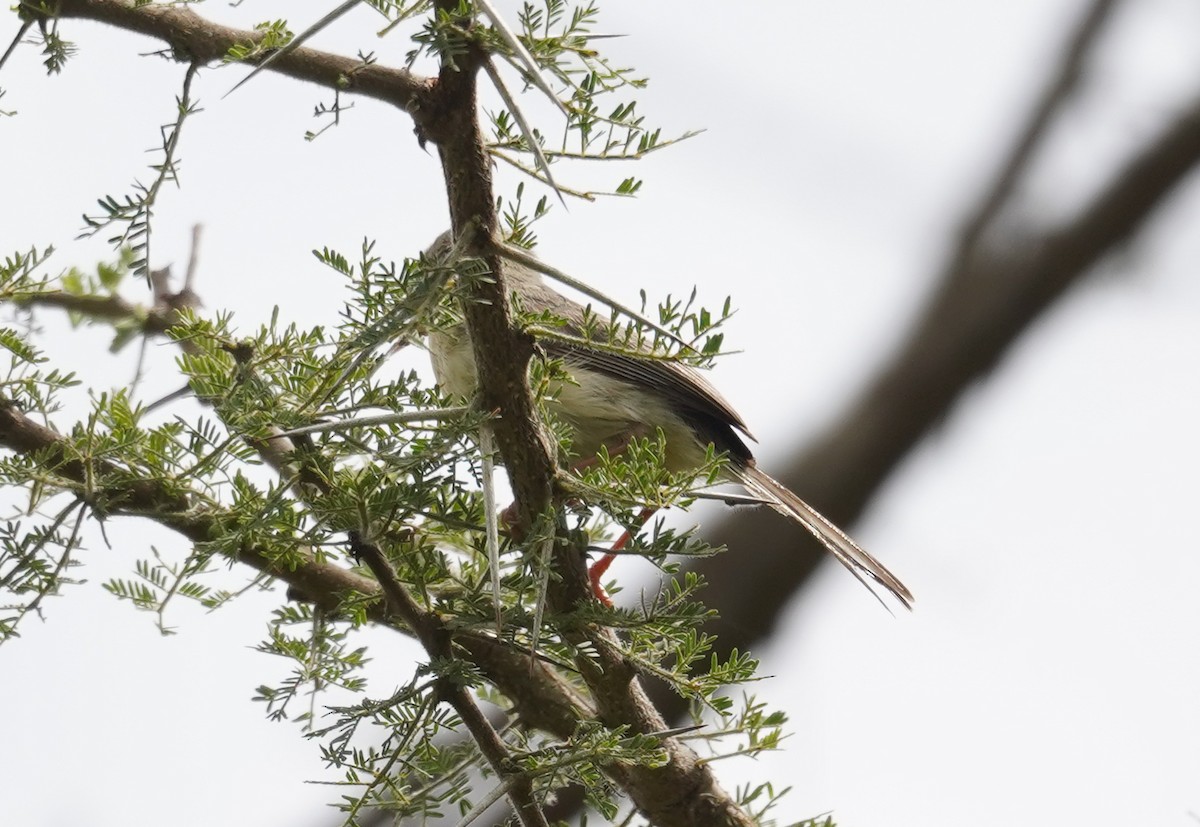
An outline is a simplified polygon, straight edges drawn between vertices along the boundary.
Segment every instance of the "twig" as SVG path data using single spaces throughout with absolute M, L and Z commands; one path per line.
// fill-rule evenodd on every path
M 544 814 L 534 798 L 530 779 L 516 769 L 507 747 L 475 702 L 466 688 L 450 679 L 438 677 L 438 687 L 442 698 L 451 704 L 492 768 L 507 786 L 506 792 L 522 824 L 528 827 L 549 827 Z M 388 610 L 400 618 L 415 634 L 431 658 L 454 659 L 450 631 L 436 614 L 422 611 L 418 605 L 407 593 L 382 551 L 355 530 L 349 533 L 351 552 L 371 569 L 382 589 Z
M 534 270 L 582 293 L 625 315 L 633 320 L 675 342 L 688 352 L 697 353 L 690 344 L 668 329 L 584 283 L 550 265 L 521 249 L 509 244 L 499 243 L 494 245 L 501 256 Z
M 34 307 L 41 306 L 75 312 L 88 317 L 113 321 L 136 318 L 141 314 L 145 319 L 144 330 L 151 333 L 162 333 L 171 325 L 166 316 L 160 316 L 156 310 L 147 310 L 131 303 L 117 295 L 105 296 L 80 295 L 59 291 L 47 291 L 14 296 L 13 301 L 19 307 Z
M 485 814 L 488 809 L 497 801 L 508 793 L 511 787 L 511 781 L 507 779 L 495 787 L 482 799 L 457 823 L 454 827 L 466 827 Z
M 564 194 L 590 202 L 596 201 L 599 196 L 603 195 L 617 197 L 627 197 L 622 194 L 578 190 L 567 186 L 553 183 L 534 167 L 530 167 L 513 158 L 496 148 L 488 148 L 489 154 L 541 182 L 556 189 L 560 197 Z
M 485 515 L 485 539 L 491 583 L 492 599 L 498 637 L 503 635 L 501 580 L 498 527 L 498 514 L 494 480 L 495 467 L 494 458 L 497 452 L 494 435 L 489 423 L 483 421 L 479 428 L 479 445 L 481 456 L 482 487 Z
M 491 21 L 495 29 L 524 66 L 531 81 L 558 109 L 564 116 L 569 114 L 567 108 L 546 82 L 539 66 L 523 44 L 491 4 L 490 0 L 476 0 L 477 4 Z M 489 75 L 493 75 L 495 69 L 492 67 L 488 69 Z M 511 110 L 517 115 L 515 108 Z M 497 76 L 493 76 L 494 82 Z
M 31 557 L 42 552 L 53 536 L 66 520 L 72 510 L 79 509 L 71 535 L 64 547 L 53 572 L 47 580 L 48 588 L 40 590 L 29 603 L 21 608 L 14 623 L 18 623 L 28 614 L 37 612 L 45 597 L 58 589 L 61 575 L 69 566 L 72 552 L 76 547 L 83 518 L 86 512 L 82 498 L 76 497 L 62 509 L 45 531 L 41 540 L 27 553 Z
M 158 195 L 164 183 L 171 179 L 178 185 L 176 153 L 185 120 L 194 112 L 190 95 L 193 81 L 202 64 L 192 61 L 185 72 L 181 93 L 177 100 L 177 118 L 170 128 L 169 136 L 164 144 L 162 162 L 158 167 L 158 174 L 142 200 L 141 212 L 145 216 L 144 221 L 145 233 L 143 245 L 143 267 L 148 277 L 151 257 L 151 220 Z M 136 225 L 136 220 L 131 222 L 126 238 Z
M 192 293 L 194 281 L 198 270 L 198 257 L 203 227 L 202 223 L 193 225 L 189 257 L 183 285 L 180 291 L 180 295 Z
M 92 19 L 165 41 L 178 53 L 184 53 L 199 64 L 223 60 L 232 46 L 258 43 L 263 34 L 224 26 L 208 21 L 186 6 L 162 4 L 132 4 L 122 0 L 58 0 L 54 7 L 59 17 Z M 389 68 L 373 64 L 364 66 L 362 61 L 303 47 L 299 47 L 275 59 L 269 69 L 279 74 L 319 84 L 330 89 L 341 89 L 390 103 L 413 114 L 420 111 L 420 98 L 429 91 L 429 80 L 406 70 Z
M 523 113 L 503 82 L 492 60 L 486 58 L 482 65 L 505 104 L 517 122 L 526 140 L 530 152 L 534 155 L 535 161 L 545 180 L 554 190 L 560 201 L 565 207 L 565 200 L 562 192 L 554 180 L 547 157 L 544 153 L 535 133 L 526 120 Z
M 226 98 L 276 61 L 292 53 L 313 36 L 335 21 L 361 2 L 361 0 L 346 0 L 344 2 L 299 34 L 295 36 L 286 44 L 267 55 L 248 75 L 238 82 L 227 92 L 221 98 Z
M 353 428 L 406 423 L 453 418 L 467 414 L 471 409 L 465 405 L 445 408 L 428 409 L 406 412 L 400 412 L 320 422 L 279 432 L 275 437 L 291 437 L 308 434 L 336 431 Z
M 583 161 L 625 161 L 640 160 L 653 153 L 704 133 L 704 129 L 686 131 L 677 137 L 660 141 L 644 149 L 640 149 L 632 152 L 623 151 L 619 154 L 615 153 L 609 154 L 607 148 L 599 153 L 580 152 L 563 150 L 543 149 L 547 158 Z M 489 152 L 497 153 L 505 149 L 518 149 L 511 141 L 501 143 L 492 143 L 488 145 Z
M 58 478 L 80 486 L 88 476 L 99 489 L 111 517 L 129 516 L 142 517 L 175 532 L 194 543 L 208 543 L 227 530 L 229 514 L 219 508 L 195 508 L 195 503 L 204 499 L 165 481 L 130 479 L 129 474 L 106 460 L 92 460 L 90 471 L 66 449 L 66 438 L 26 416 L 12 403 L 0 398 L 0 446 L 17 453 L 38 455 Z M 449 639 L 515 704 L 516 714 L 528 725 L 566 739 L 571 736 L 579 721 L 594 714 L 589 702 L 550 668 L 486 635 L 460 628 Z M 374 580 L 328 562 L 317 560 L 309 550 L 293 548 L 282 563 L 277 552 L 250 542 L 238 549 L 236 561 L 289 584 L 289 593 L 328 611 L 338 611 L 345 600 L 369 599 L 380 595 L 380 585 Z M 412 631 L 393 621 L 381 605 L 368 605 L 367 616 L 374 622 L 408 634 Z
M 25 19 L 19 29 L 2 56 L 0 56 L 0 68 L 2 68 L 13 53 L 33 24 L 33 19 Z
M 554 542 L 552 533 L 537 544 L 537 554 L 533 557 L 537 568 L 537 581 L 538 585 L 535 597 L 534 614 L 530 630 L 530 651 L 536 655 L 545 613 Z

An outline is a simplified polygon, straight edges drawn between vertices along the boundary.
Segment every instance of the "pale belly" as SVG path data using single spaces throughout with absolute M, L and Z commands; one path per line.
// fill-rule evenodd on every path
M 632 437 L 656 438 L 658 428 L 663 431 L 666 449 L 665 464 L 671 471 L 681 471 L 701 466 L 705 458 L 705 446 L 700 444 L 691 426 L 674 413 L 662 397 L 639 390 L 630 383 L 593 371 L 586 371 L 586 375 L 575 373 L 578 384 L 563 383 L 547 406 L 551 414 L 569 426 L 573 434 L 571 449 L 575 459 L 582 460 L 595 456 L 603 445 L 615 452 L 621 450 Z M 475 393 L 476 375 L 473 355 L 465 335 L 457 337 L 443 331 L 430 336 L 430 351 L 435 375 L 441 388 L 450 395 L 470 399 Z

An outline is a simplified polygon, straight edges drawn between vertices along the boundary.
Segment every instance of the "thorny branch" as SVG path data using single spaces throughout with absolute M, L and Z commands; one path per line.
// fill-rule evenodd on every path
M 438 676 L 437 681 L 440 696 L 453 707 L 492 768 L 506 787 L 508 796 L 522 824 L 528 827 L 549 827 L 545 816 L 534 797 L 530 778 L 516 770 L 507 746 L 482 712 L 466 687 L 445 676 Z M 431 657 L 448 661 L 455 657 L 449 628 L 435 613 L 423 611 L 399 581 L 394 570 L 379 547 L 356 532 L 350 532 L 350 552 L 367 564 L 381 586 L 387 610 L 400 617 L 413 632 Z
M 554 488 L 557 466 L 551 443 L 541 425 L 527 379 L 527 365 L 533 353 L 531 337 L 512 326 L 508 295 L 502 276 L 492 282 L 478 281 L 463 308 L 478 368 L 482 407 L 502 412 L 493 426 L 519 508 L 518 525 L 527 535 L 558 496 Z M 426 130 L 426 136 L 438 145 L 449 196 L 453 229 L 457 234 L 472 226 L 475 234 L 464 253 L 484 259 L 493 273 L 501 274 L 499 257 L 493 244 L 497 226 L 490 163 L 477 115 L 475 77 L 486 55 L 473 53 L 454 70 L 445 67 L 438 78 L 445 118 Z M 619 780 L 642 812 L 659 825 L 747 825 L 749 820 L 717 782 L 712 772 L 684 742 L 668 737 L 662 742 L 671 759 L 663 767 L 630 766 Z M 610 727 L 628 725 L 635 734 L 653 734 L 667 729 L 625 658 L 613 631 L 587 624 L 568 636 L 569 641 L 599 654 L 600 664 L 581 655 L 575 662 L 598 704 L 600 720 Z M 550 609 L 563 614 L 591 599 L 583 550 L 561 530 L 554 560 L 557 576 L 549 593 Z
M 177 493 L 159 481 L 132 479 L 116 464 L 99 459 L 89 466 L 66 455 L 64 437 L 24 415 L 9 402 L 0 400 L 0 447 L 22 454 L 39 454 L 45 458 L 46 467 L 65 480 L 82 486 L 86 480 L 92 480 L 94 493 L 105 501 L 109 516 L 145 517 L 199 545 L 210 543 L 225 531 L 228 514 L 221 509 L 195 506 L 190 495 Z M 491 637 L 466 630 L 456 630 L 451 639 L 483 673 L 514 701 L 516 714 L 527 724 L 567 739 L 580 719 L 591 715 L 588 704 L 546 665 L 508 647 Z M 245 544 L 237 550 L 237 560 L 288 584 L 290 593 L 334 614 L 348 601 L 357 597 L 380 598 L 380 584 L 351 570 L 317 559 L 308 549 L 294 548 L 287 565 L 281 565 L 274 555 L 255 544 Z M 391 619 L 380 602 L 372 603 L 367 615 L 375 622 L 406 634 L 412 631 Z
M 499 256 L 490 241 L 498 236 L 491 162 L 477 116 L 476 75 L 488 55 L 472 45 L 434 80 L 305 48 L 294 49 L 271 63 L 268 70 L 391 103 L 412 116 L 421 138 L 437 144 L 446 182 L 453 228 L 457 234 L 472 226 L 477 231 L 464 253 L 484 259 L 493 273 L 501 273 Z M 495 425 L 498 446 L 518 502 L 517 528 L 529 532 L 557 502 L 554 447 L 540 423 L 525 373 L 534 348 L 529 335 L 513 327 L 506 288 L 499 279 L 475 282 L 463 309 L 479 369 L 481 405 L 502 412 Z M 750 819 L 718 784 L 710 768 L 681 740 L 668 736 L 661 741 L 670 758 L 665 766 L 611 765 L 604 768 L 654 823 L 668 827 L 703 825 L 750 825 Z M 233 45 L 255 43 L 259 35 L 210 23 L 186 7 L 129 4 L 118 0 L 60 0 L 59 16 L 93 19 L 164 40 L 183 59 L 200 64 L 221 59 Z M 580 655 L 576 662 L 598 705 L 598 718 L 610 727 L 628 725 L 635 734 L 660 734 L 668 728 L 649 700 L 612 630 L 585 624 L 570 634 L 571 641 L 598 654 L 598 662 Z M 526 721 L 564 738 L 563 718 L 583 715 L 582 705 L 548 674 L 515 682 L 507 659 L 477 637 L 463 635 L 463 646 L 474 657 L 482 647 L 493 662 L 484 671 L 514 702 L 519 713 L 546 704 Z M 277 571 L 272 562 L 251 548 L 242 550 L 238 559 L 287 581 L 297 593 L 333 609 L 347 590 L 377 595 L 379 586 L 339 567 L 310 560 L 291 571 Z M 184 497 L 160 502 L 161 486 L 137 480 L 115 493 L 114 509 L 151 518 L 201 543 L 216 526 L 212 515 L 192 510 Z M 550 595 L 551 609 L 563 613 L 591 598 L 582 547 L 561 535 L 554 563 L 558 575 Z M 53 448 L 62 438 L 19 414 L 11 405 L 0 405 L 0 444 L 19 451 Z M 72 477 L 95 471 L 66 462 L 59 471 Z M 558 688 L 549 697 L 532 700 L 532 691 Z M 439 0 L 438 9 L 451 12 L 458 4 Z M 386 623 L 386 612 L 377 609 L 371 617 Z
M 200 63 L 221 61 L 233 46 L 256 44 L 262 37 L 261 33 L 232 28 L 208 21 L 186 6 L 159 4 L 136 4 L 120 0 L 60 0 L 55 6 L 59 17 L 89 19 L 165 41 L 182 60 Z M 271 63 L 270 70 L 288 77 L 373 98 L 413 113 L 424 95 L 429 91 L 429 81 L 403 69 L 394 69 L 301 46 Z

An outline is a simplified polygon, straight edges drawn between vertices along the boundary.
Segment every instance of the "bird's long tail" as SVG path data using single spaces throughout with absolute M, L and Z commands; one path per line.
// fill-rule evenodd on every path
M 910 611 L 915 600 L 908 588 L 881 563 L 862 548 L 843 531 L 796 495 L 784 485 L 756 467 L 751 465 L 733 470 L 741 484 L 752 494 L 780 513 L 798 522 L 824 545 L 827 550 L 879 599 L 883 602 L 874 588 L 876 584 L 881 586 Z

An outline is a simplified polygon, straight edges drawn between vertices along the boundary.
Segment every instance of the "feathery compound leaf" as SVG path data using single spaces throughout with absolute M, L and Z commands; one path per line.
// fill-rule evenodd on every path
M 499 399 L 504 419 L 470 399 L 451 399 L 405 360 L 433 332 L 463 336 L 463 320 L 496 310 L 476 303 L 498 253 L 575 287 L 606 306 L 571 323 L 515 300 L 511 319 L 542 351 L 504 392 L 550 403 L 574 380 L 554 356 L 568 346 L 700 365 L 721 351 L 723 312 L 701 308 L 694 294 L 629 308 L 528 256 L 553 197 L 500 199 L 475 165 L 454 168 L 452 139 L 439 146 L 449 180 L 470 196 L 472 215 L 451 211 L 458 234 L 452 249 L 409 258 L 367 239 L 350 255 L 300 238 L 319 264 L 309 273 L 255 274 L 283 285 L 266 323 L 237 320 L 211 295 L 204 313 L 192 289 L 195 260 L 177 294 L 155 268 L 148 298 L 123 298 L 130 273 L 152 275 L 164 187 L 185 184 L 178 155 L 183 125 L 199 109 L 191 94 L 200 63 L 188 65 L 147 177 L 102 198 L 84 219 L 84 234 L 107 238 L 120 251 L 115 261 L 42 274 L 47 250 L 16 253 L 0 264 L 0 296 L 23 310 L 51 307 L 78 322 L 104 321 L 116 330 L 116 344 L 164 334 L 161 351 L 144 350 L 155 382 L 169 369 L 155 354 L 170 350 L 179 376 L 169 410 L 144 404 L 136 384 L 89 365 L 86 411 L 77 421 L 53 411 L 56 393 L 75 380 L 43 365 L 36 325 L 0 328 L 11 366 L 0 388 L 0 411 L 17 434 L 0 454 L 0 476 L 24 514 L 0 529 L 0 640 L 69 584 L 88 547 L 117 521 L 152 530 L 124 533 L 115 553 L 142 542 L 143 554 L 102 586 L 121 602 L 149 613 L 163 634 L 184 612 L 221 608 L 241 595 L 271 590 L 279 602 L 258 648 L 272 666 L 255 693 L 268 718 L 301 722 L 335 772 L 348 824 L 359 823 L 366 808 L 386 809 L 390 819 L 476 821 L 506 797 L 525 827 L 545 824 L 541 806 L 567 784 L 584 787 L 588 805 L 610 822 L 632 798 L 631 822 L 657 805 L 646 792 L 664 779 L 731 814 L 738 805 L 759 818 L 778 798 L 771 785 L 750 785 L 734 801 L 709 780 L 707 762 L 777 748 L 782 718 L 729 688 L 755 679 L 756 660 L 739 651 L 718 657 L 697 575 L 679 572 L 680 560 L 716 552 L 692 532 L 638 519 L 646 506 L 686 505 L 728 465 L 711 449 L 695 473 L 675 473 L 664 464 L 665 438 L 655 429 L 604 449 L 575 468 L 559 467 Z M 430 56 L 438 76 L 414 79 L 402 108 L 422 127 L 439 116 L 461 126 L 473 161 L 489 153 L 565 196 L 636 195 L 642 179 L 604 173 L 616 188 L 603 194 L 564 186 L 577 161 L 635 160 L 678 141 L 651 123 L 635 98 L 647 80 L 602 54 L 596 3 L 534 0 L 506 8 L 492 0 L 361 0 L 384 17 L 384 35 L 412 18 L 410 62 Z M 335 121 L 358 92 L 377 95 L 391 49 L 345 57 L 302 48 L 360 0 L 331 0 L 332 10 L 295 36 L 280 19 L 240 39 L 180 7 L 138 1 L 121 7 L 122 20 L 154 20 L 156 33 L 189 21 L 169 56 L 188 60 L 188 43 L 255 66 L 230 92 L 267 69 L 286 67 L 334 93 L 316 112 Z M 625 609 L 591 600 L 583 562 L 616 526 L 632 532 L 623 552 L 643 557 L 668 578 Z M 363 674 L 367 625 L 410 636 L 422 645 L 418 662 L 368 695 Z M 639 687 L 642 676 L 654 678 L 688 701 L 706 725 L 661 731 Z M 501 461 L 519 491 L 548 492 L 523 532 L 506 529 Z M 290 322 L 295 289 L 340 290 L 316 324 Z M 50 8 L 24 3 L 20 13 L 43 24 L 52 69 L 69 53 Z M 457 95 L 475 108 L 482 67 L 501 102 L 483 139 L 478 111 L 453 112 Z M 546 438 L 570 452 L 570 424 L 548 417 Z M 550 478 L 524 479 L 537 466 Z
M 10 328 L 0 327 L 0 346 L 12 353 L 19 360 L 30 363 L 43 363 L 45 359 L 36 348 L 31 345 L 16 331 Z

